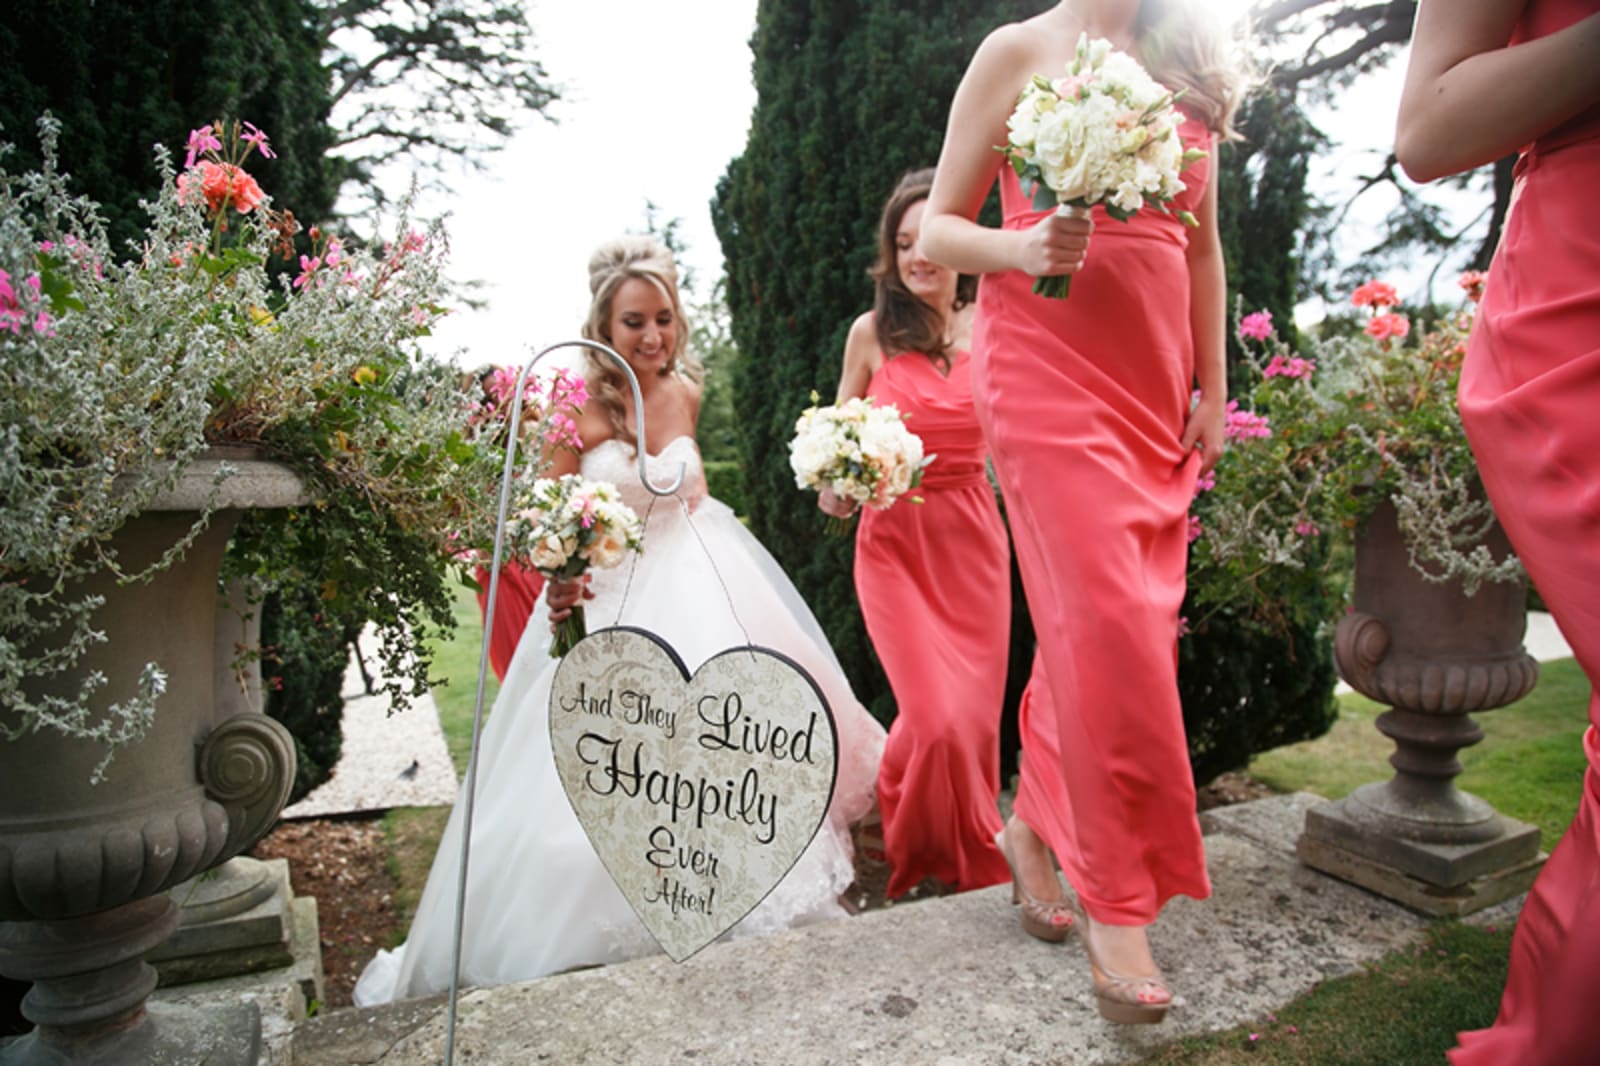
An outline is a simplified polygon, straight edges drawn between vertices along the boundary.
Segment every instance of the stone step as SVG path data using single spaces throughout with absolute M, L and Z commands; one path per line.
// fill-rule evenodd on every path
M 771 936 L 713 945 L 681 965 L 662 956 L 461 994 L 455 1038 L 455 1061 L 466 1066 L 522 1066 L 529 1063 L 669 1063 L 947 1064 L 1118 1063 L 1137 1061 L 1156 1047 L 1187 1036 L 1261 1020 L 1323 980 L 1352 972 L 1387 952 L 1421 942 L 1428 921 L 1395 904 L 1300 865 L 1293 853 L 1308 808 L 1323 801 L 1300 793 L 1215 810 L 1203 816 L 1214 895 L 1208 902 L 1179 899 L 1168 905 L 1151 938 L 1180 1002 L 1160 1026 L 1116 1026 L 1098 1017 L 1083 949 L 1075 938 L 1056 946 L 1022 933 L 1006 886 L 907 904 Z M 444 996 L 380 1007 L 327 1012 L 297 1026 L 290 1048 L 291 1066 L 437 1066 L 444 1058 L 447 1003 Z M 1514 903 L 1475 916 L 1478 920 L 1506 922 Z

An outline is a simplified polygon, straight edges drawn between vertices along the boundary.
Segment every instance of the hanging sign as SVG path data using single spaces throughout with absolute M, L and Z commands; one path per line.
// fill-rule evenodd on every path
M 602 862 L 649 932 L 673 960 L 684 961 L 748 914 L 788 872 L 821 826 L 831 800 L 838 763 L 836 726 L 818 686 L 797 664 L 775 651 L 749 646 L 721 651 L 690 675 L 672 647 L 646 630 L 619 627 L 597 631 L 579 642 L 558 664 L 548 712 L 555 762 L 565 792 Z

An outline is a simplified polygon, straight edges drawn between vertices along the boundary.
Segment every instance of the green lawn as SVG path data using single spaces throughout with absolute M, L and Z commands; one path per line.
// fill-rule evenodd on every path
M 453 609 L 457 629 L 449 638 L 429 640 L 429 647 L 433 656 L 433 675 L 444 680 L 431 690 L 438 707 L 442 730 L 458 775 L 464 775 L 470 751 L 481 650 L 482 620 L 476 597 L 472 590 L 462 587 L 457 590 Z M 491 669 L 485 676 L 484 711 L 486 717 L 498 691 L 498 683 Z
M 1463 770 L 1457 785 L 1487 801 L 1503 814 L 1540 826 L 1544 848 L 1552 847 L 1575 813 L 1585 761 L 1581 749 L 1581 736 L 1587 724 L 1588 682 L 1572 658 L 1542 664 L 1539 682 L 1531 694 L 1513 705 L 1474 716 L 1485 732 L 1485 741 L 1460 753 Z M 1308 790 L 1331 799 L 1340 799 L 1360 784 L 1388 779 L 1394 774 L 1387 761 L 1395 746 L 1372 723 L 1385 708 L 1357 694 L 1342 695 L 1340 717 L 1329 734 L 1316 740 L 1288 746 L 1257 756 L 1250 766 L 1250 775 L 1282 791 Z
M 1271 1016 L 1223 1033 L 1177 1042 L 1144 1061 L 1189 1066 L 1229 1066 L 1242 1063 L 1329 1066 L 1441 1064 L 1458 1031 L 1488 1026 L 1496 1014 L 1505 976 L 1512 930 L 1442 920 L 1433 926 L 1426 945 L 1387 956 L 1360 973 L 1324 983 Z M 1587 718 L 1589 684 L 1572 659 L 1542 664 L 1540 681 L 1531 695 L 1510 707 L 1475 716 L 1485 731 L 1485 741 L 1461 754 L 1464 770 L 1457 782 L 1506 814 L 1539 826 L 1547 849 L 1561 836 L 1576 810 L 1585 764 L 1580 745 Z M 1259 755 L 1250 766 L 1251 775 L 1283 791 L 1307 790 L 1339 799 L 1358 785 L 1392 776 L 1387 758 L 1394 745 L 1372 725 L 1383 708 L 1358 695 L 1341 696 L 1341 716 L 1328 736 Z

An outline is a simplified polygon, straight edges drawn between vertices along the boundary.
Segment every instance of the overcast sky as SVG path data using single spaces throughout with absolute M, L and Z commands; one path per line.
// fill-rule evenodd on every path
M 586 264 L 592 248 L 614 235 L 645 229 L 647 199 L 655 205 L 659 225 L 677 217 L 688 250 L 685 259 L 706 291 L 721 269 L 720 249 L 711 225 L 709 204 L 729 160 L 742 152 L 755 99 L 749 46 L 757 0 L 708 0 L 692 9 L 653 0 L 608 0 L 604 3 L 528 0 L 539 56 L 553 79 L 563 87 L 563 98 L 551 111 L 558 123 L 533 118 L 504 150 L 488 156 L 486 173 L 456 175 L 449 194 L 424 201 L 425 214 L 448 212 L 454 277 L 483 281 L 484 310 L 460 309 L 439 326 L 431 348 L 468 365 L 521 361 L 537 346 L 577 337 L 588 303 Z M 1331 197 L 1377 166 L 1391 141 L 1402 61 L 1385 73 L 1360 80 L 1339 102 L 1337 112 L 1315 117 L 1339 143 L 1317 162 L 1312 178 L 1314 190 Z M 1351 256 L 1389 207 L 1386 193 L 1369 194 L 1351 217 L 1345 248 Z M 1427 270 L 1390 276 L 1405 295 L 1418 296 Z
M 529 0 L 538 55 L 565 97 L 553 109 L 557 124 L 534 118 L 505 149 L 488 157 L 489 171 L 453 178 L 451 196 L 423 202 L 427 214 L 449 211 L 452 276 L 483 280 L 487 309 L 457 311 L 437 328 L 433 348 L 468 365 L 519 362 L 535 347 L 577 337 L 588 307 L 587 260 L 596 245 L 623 232 L 645 230 L 647 200 L 656 206 L 658 225 L 678 217 L 688 265 L 707 290 L 720 270 L 721 257 L 708 206 L 729 160 L 742 152 L 754 103 L 749 40 L 755 25 L 755 0 L 712 0 L 688 6 L 649 0 Z

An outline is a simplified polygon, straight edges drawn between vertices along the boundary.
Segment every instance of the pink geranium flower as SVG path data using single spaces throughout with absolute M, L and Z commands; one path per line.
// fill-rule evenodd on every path
M 222 144 L 211 126 L 205 126 L 191 131 L 188 141 L 184 167 L 189 169 L 194 167 L 198 158 L 208 151 L 218 151 L 222 150 Z
M 266 134 L 253 124 L 249 122 L 243 122 L 244 133 L 241 139 L 248 145 L 255 148 L 266 158 L 276 158 L 276 154 L 270 148 Z
M 1308 378 L 1316 368 L 1315 361 L 1296 356 L 1288 357 L 1281 355 L 1274 355 L 1263 372 L 1263 376 L 1268 378 L 1280 376 L 1293 379 Z
M 1272 437 L 1272 431 L 1265 416 L 1249 411 L 1239 409 L 1236 400 L 1230 400 L 1226 408 L 1225 421 L 1225 437 L 1230 440 L 1264 438 Z
M 1368 321 L 1365 330 L 1368 335 L 1379 341 L 1386 341 L 1392 338 L 1403 338 L 1409 334 L 1409 322 L 1406 317 L 1397 313 L 1390 312 L 1375 315 Z
M 1474 303 L 1481 301 L 1487 276 L 1483 271 L 1465 271 L 1458 279 L 1458 284 Z
M 1264 340 L 1272 335 L 1273 331 L 1271 311 L 1261 310 L 1244 316 L 1239 325 L 1239 332 L 1242 336 L 1257 340 Z
M 1188 516 L 1187 525 L 1187 537 L 1188 543 L 1192 544 L 1203 535 L 1203 528 L 1199 518 L 1192 514 Z
M 249 213 L 264 202 L 266 196 L 254 178 L 236 165 L 201 161 L 197 166 L 178 176 L 180 198 L 186 203 L 191 203 L 202 197 L 211 211 L 217 212 L 231 206 L 240 213 Z
M 1388 283 L 1374 280 L 1359 286 L 1352 294 L 1351 301 L 1354 306 L 1380 308 L 1396 306 L 1400 302 L 1394 287 Z

